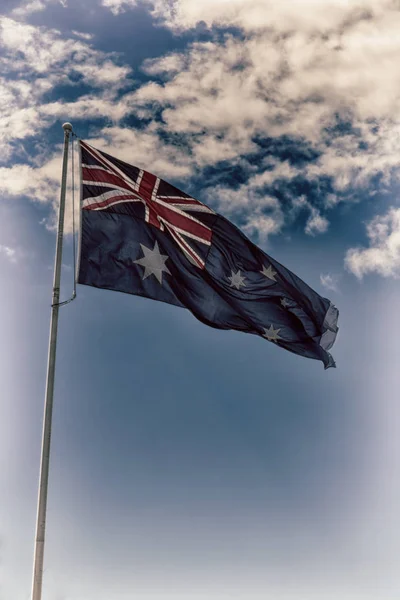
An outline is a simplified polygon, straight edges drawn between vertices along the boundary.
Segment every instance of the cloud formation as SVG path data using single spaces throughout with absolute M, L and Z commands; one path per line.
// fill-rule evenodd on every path
M 23 3 L 12 11 L 13 17 L 19 18 L 23 18 L 35 12 L 41 11 L 45 9 L 46 5 L 42 0 L 32 0 L 31 2 Z
M 119 14 L 129 8 L 135 7 L 138 3 L 137 0 L 102 0 L 102 5 L 110 9 L 113 14 L 115 15 Z
M 2 255 L 6 257 L 10 262 L 15 263 L 17 260 L 16 254 L 16 250 L 15 249 L 5 245 L 0 244 L 0 255 Z
M 130 67 L 116 64 L 115 57 L 94 49 L 83 39 L 65 38 L 56 30 L 33 26 L 0 16 L 0 41 L 3 51 L 0 63 L 2 73 L 0 99 L 1 116 L 0 121 L 0 162 L 7 161 L 17 146 L 17 142 L 35 135 L 58 119 L 66 116 L 78 118 L 93 118 L 99 115 L 108 117 L 112 115 L 112 105 L 117 91 L 130 72 Z M 64 85 L 75 86 L 78 82 L 93 88 L 93 92 L 81 96 L 76 102 L 66 103 L 61 100 L 51 102 L 46 99 L 57 86 Z
M 397 118 L 400 106 L 400 81 L 397 75 L 397 58 L 400 52 L 400 15 L 398 3 L 390 1 L 329 1 L 323 4 L 309 0 L 277 3 L 254 0 L 196 2 L 191 0 L 182 0 L 168 3 L 155 2 L 153 14 L 177 32 L 205 23 L 209 27 L 239 27 L 246 37 L 229 34 L 206 42 L 192 44 L 186 51 L 147 61 L 145 71 L 155 79 L 132 93 L 129 101 L 133 110 L 149 118 L 156 113 L 159 118 L 158 132 L 179 137 L 189 148 L 195 166 L 200 168 L 225 161 L 237 162 L 264 150 L 256 144 L 266 137 L 278 146 L 282 140 L 293 140 L 298 149 L 307 149 L 311 157 L 299 167 L 294 156 L 279 161 L 273 169 L 264 164 L 257 170 L 249 168 L 249 179 L 266 176 L 270 184 L 269 195 L 274 193 L 273 184 L 284 179 L 288 185 L 302 179 L 318 189 L 321 181 L 331 181 L 331 191 L 322 190 L 317 199 L 306 198 L 311 210 L 305 231 L 312 236 L 328 229 L 327 212 L 339 201 L 354 201 L 354 192 L 363 193 L 375 178 L 375 184 L 384 189 L 398 179 L 397 157 L 400 150 L 400 125 Z
M 57 30 L 33 26 L 0 15 L 0 42 L 3 52 L 0 62 L 2 74 L 0 78 L 0 190 L 5 197 L 27 196 L 36 202 L 48 202 L 57 207 L 60 176 L 61 147 L 55 153 L 53 147 L 49 157 L 49 149 L 44 150 L 44 138 L 40 135 L 48 127 L 59 120 L 101 119 L 118 120 L 126 113 L 126 106 L 115 101 L 121 89 L 125 85 L 132 68 L 119 63 L 118 57 L 112 53 L 107 54 L 92 47 L 89 42 L 91 35 L 74 31 L 70 38 L 64 36 Z M 86 91 L 82 92 L 73 100 L 67 101 L 57 93 L 58 86 L 69 86 L 72 92 L 78 83 Z M 34 152 L 25 153 L 24 143 L 34 140 Z M 71 229 L 71 215 L 68 210 L 66 231 Z M 54 213 L 50 218 L 50 222 L 54 222 Z
M 304 232 L 309 235 L 323 234 L 329 227 L 329 212 L 340 202 L 352 202 L 364 194 L 389 187 L 398 178 L 397 157 L 400 151 L 400 80 L 397 75 L 400 50 L 400 8 L 396 0 L 307 0 L 274 2 L 270 0 L 174 0 L 143 2 L 157 21 L 177 33 L 201 27 L 213 32 L 207 41 L 189 43 L 185 49 L 146 61 L 142 67 L 149 81 L 141 85 L 132 82 L 130 68 L 114 55 L 94 49 L 87 33 L 74 31 L 69 39 L 54 30 L 35 27 L 4 18 L 0 22 L 0 37 L 6 53 L 1 62 L 5 75 L 1 95 L 0 144 L 4 161 L 18 148 L 18 144 L 59 119 L 99 119 L 99 125 L 94 134 L 94 144 L 170 179 L 180 180 L 205 174 L 202 186 L 207 197 L 211 187 L 213 205 L 238 217 L 252 235 L 266 236 L 278 232 L 299 213 L 299 198 L 303 198 L 302 208 L 309 212 Z M 56 95 L 58 84 L 74 86 L 79 81 L 87 87 L 67 102 Z M 136 0 L 103 0 L 114 14 L 137 6 Z M 126 117 L 138 119 L 136 129 L 126 127 Z M 44 164 L 28 165 L 24 170 L 42 168 Z M 214 169 L 212 185 L 207 182 L 210 169 Z M 26 185 L 26 194 L 33 195 L 33 185 Z M 12 173 L 7 173 L 4 181 L 12 181 Z M 229 212 L 233 198 L 237 208 Z M 19 185 L 11 184 L 11 195 Z M 231 173 L 238 168 L 240 177 Z M 245 215 L 246 206 L 252 211 Z
M 302 31 L 312 34 L 316 32 L 330 32 L 334 29 L 348 26 L 360 18 L 368 19 L 373 15 L 379 15 L 388 10 L 395 10 L 397 6 L 396 0 L 325 0 L 324 4 L 317 0 L 283 0 L 277 3 L 272 0 L 204 0 L 200 3 L 195 0 L 152 0 L 148 2 L 153 9 L 153 15 L 163 21 L 166 25 L 179 31 L 193 28 L 200 23 L 204 23 L 208 27 L 216 26 L 221 27 L 238 27 L 247 32 L 257 31 L 268 28 L 284 31 Z M 119 1 L 121 8 L 134 2 Z M 119 3 L 115 0 L 114 5 Z
M 345 263 L 348 270 L 354 274 L 360 279 L 365 275 L 371 273 L 376 273 L 385 277 L 394 277 L 398 278 L 400 275 L 400 208 L 391 208 L 386 214 L 375 217 L 367 226 L 367 235 L 369 239 L 369 248 L 358 247 L 349 249 L 346 255 Z
M 339 293 L 339 286 L 338 288 L 339 280 L 339 276 L 334 274 L 326 273 L 328 274 L 320 274 L 320 281 L 323 287 L 325 287 L 327 290 L 332 291 L 336 293 Z
M 145 106 L 157 104 L 163 109 L 162 117 L 169 131 L 223 136 L 230 144 L 239 142 L 238 153 L 250 152 L 251 141 L 255 135 L 267 135 L 271 137 L 290 136 L 312 144 L 321 157 L 308 169 L 307 176 L 318 177 L 324 174 L 333 176 L 341 189 L 358 183 L 362 186 L 371 175 L 384 171 L 388 172 L 394 166 L 393 153 L 398 147 L 398 124 L 394 123 L 399 107 L 400 83 L 396 75 L 400 41 L 397 33 L 400 25 L 400 12 L 389 8 L 393 3 L 364 2 L 364 10 L 357 10 L 358 2 L 329 2 L 325 5 L 304 0 L 294 3 L 279 3 L 279 9 L 267 2 L 249 1 L 200 3 L 183 1 L 174 3 L 175 11 L 163 10 L 167 24 L 188 27 L 203 19 L 209 25 L 238 25 L 247 32 L 246 38 L 227 36 L 220 41 L 193 44 L 188 52 L 148 62 L 148 73 L 165 77 L 165 83 L 151 83 L 139 90 L 135 97 L 137 104 Z M 258 27 L 252 29 L 247 21 L 253 9 Z M 315 26 L 310 30 L 310 16 Z
M 25 196 L 29 197 L 39 203 L 43 202 L 47 203 L 52 201 L 59 187 L 60 177 L 60 166 L 61 152 L 59 152 L 39 167 L 32 166 L 25 164 L 16 164 L 10 167 L 0 167 L 0 192 L 11 197 Z

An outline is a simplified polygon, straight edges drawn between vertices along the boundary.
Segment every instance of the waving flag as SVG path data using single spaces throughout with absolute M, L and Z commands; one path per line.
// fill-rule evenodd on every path
M 336 339 L 338 311 L 328 300 L 320 296 L 299 278 L 256 246 L 229 221 L 205 205 L 154 175 L 100 151 L 81 140 L 82 197 L 81 202 L 81 247 L 78 283 L 143 296 L 189 309 L 201 322 L 216 328 L 237 330 L 258 335 L 296 354 L 321 360 L 326 368 L 336 365 L 328 351 Z

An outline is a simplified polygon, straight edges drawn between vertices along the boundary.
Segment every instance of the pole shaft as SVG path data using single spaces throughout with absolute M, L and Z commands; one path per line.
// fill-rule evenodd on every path
M 40 477 L 38 496 L 36 531 L 32 589 L 32 600 L 41 600 L 46 518 L 49 466 L 54 385 L 58 320 L 62 255 L 62 249 L 66 190 L 69 140 L 72 127 L 68 122 L 62 126 L 64 130 L 64 145 L 60 199 L 53 285 L 49 343 L 47 373 L 47 378 L 45 398 L 41 456 Z

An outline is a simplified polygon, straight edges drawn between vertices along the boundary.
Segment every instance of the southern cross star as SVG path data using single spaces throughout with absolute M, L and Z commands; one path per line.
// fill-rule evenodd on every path
M 281 298 L 280 302 L 283 307 L 286 308 L 288 307 L 290 303 L 288 301 L 286 298 Z
M 263 265 L 262 271 L 260 271 L 265 277 L 271 280 L 276 282 L 276 281 L 275 277 L 276 273 L 272 268 L 270 264 L 267 269 L 265 265 Z
M 240 289 L 240 287 L 246 287 L 246 284 L 244 283 L 245 279 L 246 278 L 241 275 L 241 271 L 239 269 L 235 274 L 232 269 L 231 274 L 231 276 L 227 278 L 231 281 L 231 286 L 229 287 L 235 287 L 236 289 Z
M 144 273 L 142 277 L 143 280 L 153 274 L 161 285 L 162 283 L 162 276 L 163 272 L 171 274 L 168 268 L 165 264 L 169 257 L 160 253 L 157 240 L 155 243 L 153 251 L 142 244 L 140 244 L 144 256 L 140 259 L 132 261 L 144 267 Z
M 274 329 L 272 323 L 269 329 L 264 328 L 264 334 L 261 334 L 269 341 L 275 341 L 279 339 L 281 339 L 282 338 L 278 335 L 281 329 Z

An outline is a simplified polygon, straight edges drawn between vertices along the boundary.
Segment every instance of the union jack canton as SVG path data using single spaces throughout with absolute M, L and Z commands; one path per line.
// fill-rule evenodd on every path
M 193 215 L 200 212 L 213 214 L 212 210 L 205 205 L 183 193 L 154 175 L 136 167 L 131 166 L 127 169 L 114 158 L 98 151 L 82 141 L 81 146 L 86 162 L 82 162 L 82 169 L 83 185 L 92 188 L 96 188 L 96 195 L 90 195 L 83 200 L 82 208 L 86 210 L 106 210 L 118 204 L 137 202 L 144 206 L 144 221 L 164 232 L 166 228 L 174 240 L 191 261 L 200 268 L 205 268 L 205 261 L 190 244 L 190 239 L 195 240 L 206 247 L 211 246 L 212 230 Z
M 96 149 L 80 140 L 82 190 L 81 199 L 81 238 L 78 283 L 139 295 L 189 309 L 203 323 L 219 329 L 233 329 L 258 335 L 294 353 L 323 361 L 326 368 L 336 365 L 328 351 L 334 343 L 337 331 L 338 310 L 328 300 L 321 297 L 298 277 L 254 245 L 236 226 L 204 204 L 153 174 Z

